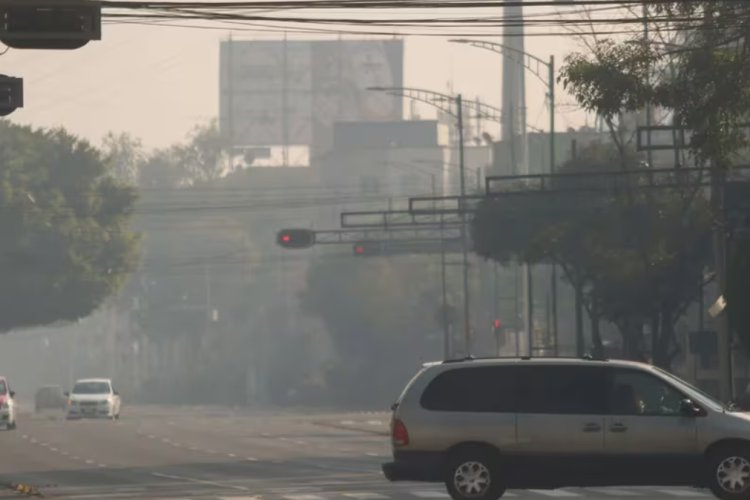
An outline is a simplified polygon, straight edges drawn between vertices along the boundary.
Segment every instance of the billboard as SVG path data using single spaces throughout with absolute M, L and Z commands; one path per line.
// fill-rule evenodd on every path
M 235 146 L 307 145 L 318 151 L 329 148 L 331 142 L 333 124 L 339 121 L 394 121 L 402 119 L 402 100 L 366 89 L 375 86 L 403 86 L 403 42 L 399 40 L 273 41 L 229 41 L 220 43 L 220 126 Z

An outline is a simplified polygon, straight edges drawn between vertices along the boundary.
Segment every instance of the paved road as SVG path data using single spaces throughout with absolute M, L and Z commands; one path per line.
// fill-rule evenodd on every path
M 85 499 L 132 498 L 136 499 L 309 500 L 432 500 L 448 498 L 440 485 L 408 483 L 390 484 L 382 478 L 378 467 L 390 455 L 387 439 L 382 434 L 387 418 L 385 414 L 311 415 L 241 413 L 203 408 L 130 408 L 119 422 L 91 421 L 67 422 L 57 419 L 27 416 L 19 421 L 18 430 L 10 432 L 0 431 L 0 481 L 7 485 L 26 484 L 36 486 L 46 497 Z M 619 498 L 663 499 L 712 498 L 706 492 L 683 488 L 619 488 L 590 490 L 515 491 L 507 493 L 509 498 L 528 499 L 570 498 L 615 500 Z M 0 488 L 0 498 L 23 497 L 19 493 Z

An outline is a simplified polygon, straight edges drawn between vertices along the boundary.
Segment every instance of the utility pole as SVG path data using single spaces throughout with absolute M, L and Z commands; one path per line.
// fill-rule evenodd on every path
M 469 356 L 471 352 L 470 309 L 470 305 L 468 272 L 467 214 L 464 206 L 466 193 L 465 174 L 464 130 L 463 125 L 463 110 L 462 95 L 458 94 L 455 100 L 457 109 L 458 134 L 459 146 L 459 155 L 461 207 L 462 230 L 461 233 L 462 247 L 463 281 L 464 336 L 465 340 L 465 355 Z
M 555 57 L 551 54 L 548 67 L 549 99 L 549 104 L 550 134 L 549 138 L 550 148 L 550 174 L 554 174 L 556 169 L 555 128 L 555 112 L 556 108 L 555 85 Z M 552 320 L 550 325 L 554 352 L 555 357 L 559 355 L 559 350 L 557 302 L 557 266 L 553 261 L 551 272 L 551 310 Z

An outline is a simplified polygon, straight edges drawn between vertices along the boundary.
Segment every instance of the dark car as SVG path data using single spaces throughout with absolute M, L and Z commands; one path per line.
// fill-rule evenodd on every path
M 50 385 L 39 388 L 35 395 L 35 411 L 39 412 L 43 410 L 58 410 L 65 411 L 67 404 L 67 399 L 61 386 L 55 385 Z

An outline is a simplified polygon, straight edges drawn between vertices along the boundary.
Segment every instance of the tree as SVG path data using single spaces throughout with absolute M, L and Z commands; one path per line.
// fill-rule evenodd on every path
M 515 259 L 533 263 L 551 260 L 561 266 L 570 282 L 582 294 L 594 327 L 602 317 L 618 326 L 628 356 L 642 359 L 650 352 L 655 363 L 667 368 L 676 354 L 674 326 L 688 305 L 694 301 L 702 279 L 702 272 L 710 256 L 709 234 L 710 226 L 706 200 L 689 189 L 664 190 L 659 196 L 651 196 L 648 190 L 627 190 L 620 192 L 605 189 L 606 181 L 577 176 L 558 179 L 547 194 L 521 193 L 487 201 L 481 205 L 473 223 L 475 249 L 480 255 L 499 261 Z M 620 166 L 620 152 L 612 146 L 608 148 L 596 144 L 577 159 L 570 161 L 560 169 L 561 173 L 590 172 L 616 172 Z M 643 344 L 643 325 L 650 327 L 652 346 Z M 601 355 L 603 345 L 594 328 L 594 349 Z M 584 184 L 597 189 L 580 194 L 572 189 Z M 638 161 L 634 154 L 626 153 L 626 166 Z M 632 179 L 635 186 L 646 179 Z
M 116 179 L 126 184 L 133 185 L 137 185 L 139 178 L 140 172 L 145 156 L 141 140 L 134 137 L 126 133 L 117 134 L 110 132 L 104 137 L 101 147 L 104 161 L 111 175 Z
M 424 352 L 427 331 L 437 330 L 431 317 L 440 301 L 427 303 L 419 300 L 428 286 L 423 278 L 424 270 L 418 268 L 419 256 L 401 259 L 361 258 L 323 260 L 313 265 L 308 274 L 306 291 L 303 296 L 303 307 L 310 313 L 320 318 L 330 332 L 337 355 L 337 361 L 332 367 L 327 379 L 332 393 L 341 401 L 357 404 L 386 404 L 413 373 L 413 367 Z M 383 359 L 390 360 L 388 370 L 381 369 Z
M 36 130 L 0 120 L 0 221 L 3 237 L 0 242 L 0 271 L 3 277 L 0 287 L 0 331 L 75 320 L 87 316 L 120 289 L 138 261 L 138 236 L 130 230 L 129 225 L 136 197 L 135 190 L 111 177 L 100 152 L 87 143 L 61 130 Z

